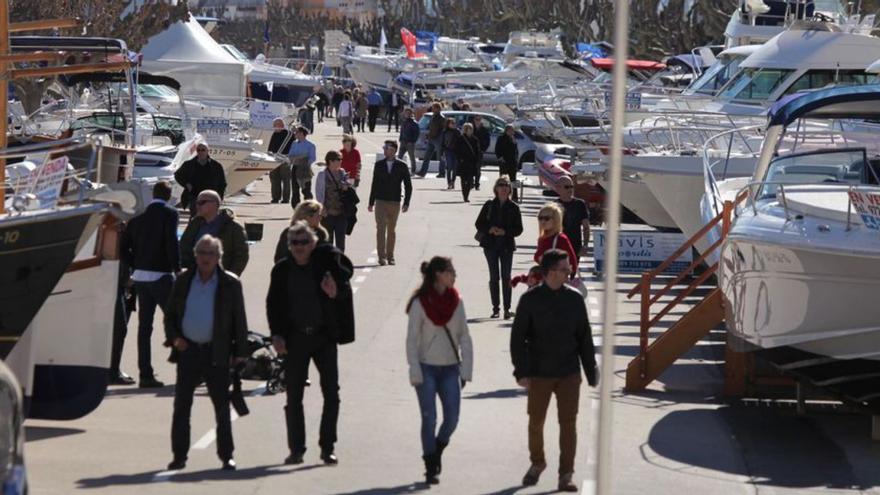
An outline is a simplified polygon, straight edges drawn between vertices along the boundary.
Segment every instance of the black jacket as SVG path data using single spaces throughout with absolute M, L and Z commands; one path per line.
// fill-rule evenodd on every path
M 495 149 L 495 154 L 498 159 L 509 165 L 517 164 L 519 156 L 517 142 L 516 144 L 516 139 L 509 136 L 505 133 L 497 139 Z
M 240 276 L 246 267 L 249 260 L 249 250 L 245 228 L 235 220 L 235 216 L 232 210 L 223 207 L 219 212 L 220 224 L 216 237 L 220 239 L 223 249 L 221 264 L 224 268 Z M 201 226 L 205 223 L 205 219 L 199 216 L 194 216 L 189 222 L 180 239 L 181 264 L 186 268 L 191 269 L 195 268 L 195 256 L 193 250 L 198 241 L 197 236 Z
M 479 165 L 481 153 L 479 143 L 476 137 L 472 135 L 467 136 L 461 133 L 455 143 L 456 166 L 455 169 L 456 175 L 462 177 L 474 176 Z
M 503 204 L 496 197 L 483 205 L 475 223 L 476 230 L 484 234 L 480 242 L 481 247 L 489 249 L 515 251 L 515 238 L 522 234 L 523 228 L 520 207 L 510 199 Z M 490 235 L 488 232 L 491 227 L 497 227 L 505 230 L 505 236 Z
M 401 196 L 401 184 L 404 188 L 404 194 L 403 205 L 408 207 L 412 196 L 412 184 L 408 164 L 395 158 L 390 175 L 387 168 L 386 159 L 375 162 L 369 200 L 369 206 L 373 206 L 376 200 L 400 202 Z
M 581 365 L 590 385 L 594 385 L 597 379 L 595 353 L 586 307 L 583 299 L 579 292 L 565 285 L 556 291 L 541 283 L 521 296 L 516 312 L 510 340 L 510 350 L 514 368 L 514 375 L 517 379 L 533 377 L 559 378 L 578 373 Z
M 450 151 L 455 152 L 456 144 L 458 141 L 460 136 L 462 135 L 460 130 L 454 127 L 444 129 L 442 137 L 443 141 L 443 149 L 446 151 Z
M 319 244 L 312 253 L 310 262 L 315 263 L 314 273 L 322 308 L 322 314 L 332 340 L 339 344 L 346 344 L 355 341 L 355 329 L 353 301 L 350 279 L 354 271 L 351 261 L 340 251 L 330 244 Z M 289 344 L 295 336 L 291 334 L 294 325 L 290 316 L 290 296 L 288 292 L 289 271 L 295 262 L 291 254 L 277 263 L 272 269 L 269 289 L 266 302 L 267 314 L 271 335 L 284 337 Z M 337 296 L 331 300 L 319 287 L 326 271 L 330 273 L 337 285 Z
M 287 155 L 289 152 L 290 147 L 293 141 L 290 131 L 286 130 L 282 130 L 273 132 L 267 149 L 269 153 L 275 153 Z
M 402 143 L 416 143 L 420 135 L 420 129 L 418 123 L 414 119 L 410 118 L 411 119 L 406 119 L 402 122 L 399 137 L 399 141 Z
M 485 152 L 490 146 L 491 142 L 491 134 L 488 128 L 482 125 L 477 126 L 475 125 L 474 135 L 476 136 L 480 145 L 481 153 Z
M 234 274 L 218 268 L 218 282 L 214 308 L 214 322 L 212 342 L 212 365 L 217 366 L 229 366 L 230 357 L 248 357 L 247 336 L 248 328 L 241 282 Z M 164 318 L 166 345 L 171 346 L 176 338 L 184 338 L 182 324 L 185 313 L 188 294 L 194 277 L 198 276 L 196 270 L 186 270 L 178 277 L 173 286 L 167 311 Z M 176 349 L 172 349 L 172 362 L 176 356 Z
M 188 198 L 193 199 L 197 197 L 199 193 L 205 190 L 215 190 L 223 199 L 227 185 L 225 173 L 221 164 L 210 157 L 205 165 L 199 165 L 197 158 L 193 158 L 183 163 L 174 174 L 175 179 L 186 191 Z M 187 190 L 187 184 L 192 185 L 192 190 Z
M 176 209 L 164 203 L 154 202 L 149 205 L 143 213 L 131 219 L 122 234 L 120 242 L 121 254 L 132 270 L 136 269 L 170 273 L 180 271 L 180 265 L 179 244 L 177 234 L 179 215 Z

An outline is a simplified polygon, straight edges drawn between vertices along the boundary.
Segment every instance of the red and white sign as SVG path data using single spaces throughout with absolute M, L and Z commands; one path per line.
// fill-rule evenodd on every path
M 40 208 L 51 208 L 55 207 L 60 196 L 63 183 L 67 171 L 68 159 L 65 155 L 63 157 L 45 161 L 40 167 L 33 171 L 30 186 L 30 190 L 36 197 L 39 202 Z

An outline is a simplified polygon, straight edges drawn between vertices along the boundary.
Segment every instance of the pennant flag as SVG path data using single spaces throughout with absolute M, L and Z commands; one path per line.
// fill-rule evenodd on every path
M 407 53 L 407 58 L 412 59 L 421 58 L 425 56 L 423 53 L 417 53 L 416 47 L 417 39 L 415 35 L 406 28 L 401 28 L 400 33 L 401 33 L 401 37 Z
M 381 32 L 380 39 L 379 43 L 380 53 L 384 55 L 386 46 L 388 42 L 384 28 L 385 27 L 382 27 Z

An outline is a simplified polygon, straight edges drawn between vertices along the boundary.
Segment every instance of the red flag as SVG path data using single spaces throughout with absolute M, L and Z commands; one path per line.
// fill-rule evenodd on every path
M 412 59 L 424 57 L 424 54 L 416 52 L 417 37 L 406 28 L 401 28 L 400 32 L 403 44 L 404 44 L 407 54 L 407 58 Z

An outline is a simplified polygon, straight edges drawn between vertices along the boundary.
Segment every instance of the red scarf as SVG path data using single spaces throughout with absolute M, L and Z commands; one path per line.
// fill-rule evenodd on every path
M 438 326 L 444 326 L 449 322 L 458 306 L 460 299 L 459 292 L 454 288 L 450 287 L 445 290 L 442 295 L 432 288 L 428 290 L 426 294 L 419 295 L 419 299 L 425 313 L 432 322 Z

